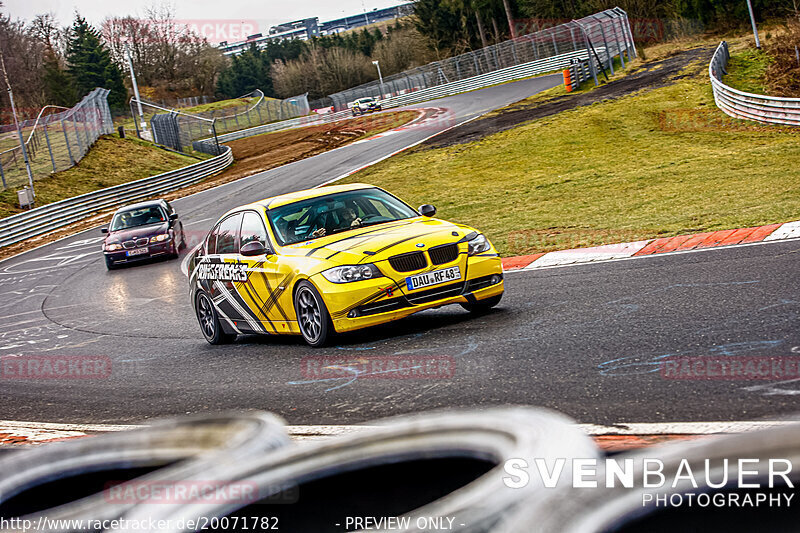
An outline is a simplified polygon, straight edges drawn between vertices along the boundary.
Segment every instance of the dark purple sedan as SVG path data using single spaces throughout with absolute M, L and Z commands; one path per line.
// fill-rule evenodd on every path
M 154 257 L 165 256 L 177 258 L 180 250 L 186 246 L 183 225 L 178 219 L 178 215 L 166 200 L 153 200 L 120 208 L 114 213 L 110 226 L 100 230 L 107 235 L 103 242 L 103 249 L 106 265 L 109 270 L 113 269 L 116 265 L 134 262 Z

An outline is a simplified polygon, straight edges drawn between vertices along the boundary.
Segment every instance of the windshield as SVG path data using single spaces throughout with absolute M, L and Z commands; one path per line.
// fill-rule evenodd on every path
M 374 99 L 372 98 L 364 98 L 359 101 L 362 103 L 370 103 L 374 102 Z
M 115 215 L 110 226 L 110 231 L 117 231 L 134 227 L 158 223 L 162 223 L 167 220 L 166 216 L 162 208 L 158 206 L 149 206 L 136 209 L 132 209 L 120 212 Z
M 417 217 L 418 213 L 400 200 L 380 189 L 371 188 L 333 194 L 301 201 L 277 208 L 269 211 L 269 219 L 280 245 L 289 245 L 340 232 L 376 224 Z

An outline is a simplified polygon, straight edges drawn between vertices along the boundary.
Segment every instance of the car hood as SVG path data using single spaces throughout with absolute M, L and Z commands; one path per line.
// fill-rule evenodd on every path
M 168 232 L 169 228 L 169 224 L 165 222 L 158 224 L 153 224 L 135 227 L 127 229 L 110 232 L 106 238 L 106 242 L 122 242 L 128 240 L 134 240 L 138 238 L 154 236 Z
M 285 247 L 285 253 L 292 255 L 302 255 L 341 264 L 371 263 L 385 260 L 392 256 L 413 251 L 426 250 L 434 246 L 459 242 L 467 235 L 475 230 L 467 226 L 431 218 L 417 217 L 411 219 L 381 224 L 341 233 Z

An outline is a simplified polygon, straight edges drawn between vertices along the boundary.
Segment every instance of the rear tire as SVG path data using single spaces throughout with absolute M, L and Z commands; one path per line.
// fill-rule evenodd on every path
M 501 292 L 501 294 L 471 303 L 461 304 L 463 308 L 473 314 L 478 315 L 487 313 L 491 309 L 500 303 L 503 295 Z
M 334 331 L 330 316 L 322 298 L 314 286 L 309 281 L 301 281 L 296 288 L 294 300 L 295 310 L 300 330 L 306 343 L 315 348 L 324 346 Z
M 228 344 L 234 341 L 237 335 L 224 332 L 218 315 L 209 296 L 204 292 L 199 292 L 195 299 L 195 311 L 203 334 L 208 343 L 212 345 L 217 345 Z

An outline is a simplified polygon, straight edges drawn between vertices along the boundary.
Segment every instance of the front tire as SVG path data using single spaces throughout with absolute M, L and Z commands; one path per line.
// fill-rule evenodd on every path
M 319 347 L 324 346 L 329 337 L 333 332 L 333 328 L 329 313 L 319 293 L 309 281 L 300 281 L 295 292 L 294 302 L 299 328 L 306 343 L 313 347 Z
M 204 337 L 210 345 L 214 345 L 229 344 L 235 340 L 236 335 L 227 333 L 223 330 L 217 313 L 209 296 L 204 292 L 199 292 L 195 299 L 195 311 Z
M 479 315 L 487 313 L 491 309 L 500 303 L 503 295 L 501 292 L 501 294 L 481 300 L 478 300 L 474 303 L 469 303 L 461 304 L 464 309 L 475 315 Z
M 105 258 L 105 262 L 107 269 L 108 270 L 112 270 L 116 269 L 116 266 L 114 262 L 110 257 L 106 256 Z

